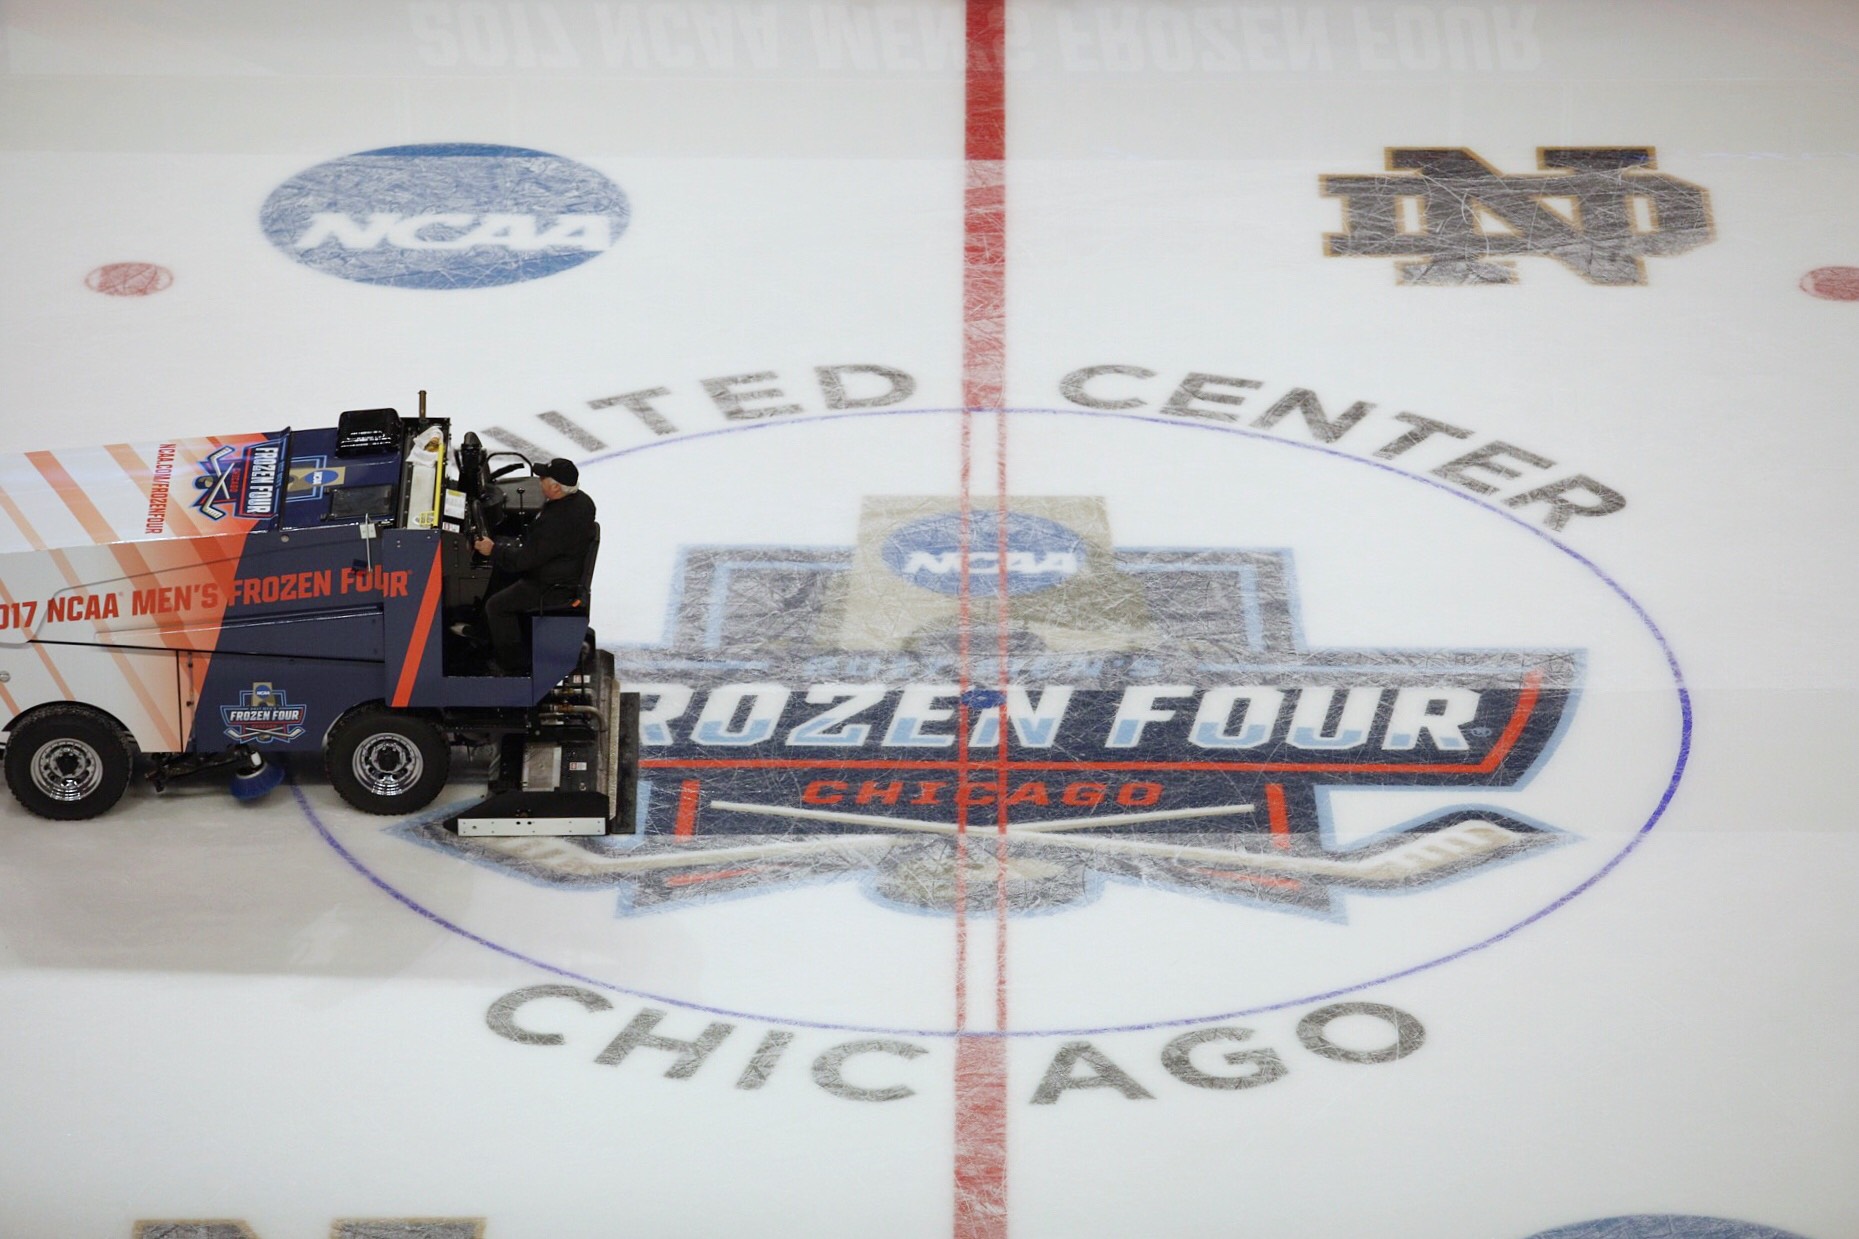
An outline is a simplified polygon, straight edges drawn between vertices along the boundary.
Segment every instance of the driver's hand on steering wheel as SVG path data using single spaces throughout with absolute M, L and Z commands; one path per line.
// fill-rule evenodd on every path
M 494 548 L 494 542 L 490 537 L 480 535 L 472 544 L 477 553 L 489 557 Z

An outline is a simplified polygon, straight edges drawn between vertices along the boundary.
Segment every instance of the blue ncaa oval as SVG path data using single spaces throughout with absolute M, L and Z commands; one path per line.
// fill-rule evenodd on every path
M 965 540 L 960 513 L 942 513 L 910 522 L 893 531 L 882 546 L 882 558 L 892 572 L 915 586 L 953 597 L 961 592 L 961 548 L 966 540 L 970 580 L 993 579 L 1000 570 L 1001 527 L 996 511 L 972 509 Z M 1076 576 L 1085 566 L 1086 546 L 1080 534 L 1053 520 L 1022 513 L 1008 513 L 1005 525 L 1007 593 L 1017 595 L 1055 588 Z
M 500 145 L 444 143 L 387 147 L 344 156 L 306 169 L 277 187 L 262 206 L 260 223 L 270 243 L 299 264 L 351 281 L 420 289 L 486 288 L 540 278 L 581 265 L 609 249 L 629 223 L 630 206 L 625 193 L 602 173 L 571 159 L 544 151 Z

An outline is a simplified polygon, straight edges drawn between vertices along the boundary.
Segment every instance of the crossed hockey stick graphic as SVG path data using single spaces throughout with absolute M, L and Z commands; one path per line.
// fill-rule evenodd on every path
M 709 805 L 718 810 L 876 829 L 893 833 L 868 835 L 830 835 L 807 839 L 783 839 L 751 844 L 694 847 L 684 843 L 650 850 L 578 857 L 590 870 L 618 874 L 729 863 L 782 862 L 817 855 L 889 849 L 899 843 L 898 834 L 964 835 L 979 843 L 990 838 L 1106 856 L 1126 856 L 1312 879 L 1378 883 L 1399 882 L 1460 865 L 1479 857 L 1539 842 L 1541 838 L 1487 819 L 1466 819 L 1407 839 L 1391 847 L 1361 856 L 1301 855 L 1290 852 L 1211 847 L 1154 840 L 1093 837 L 1079 832 L 1155 821 L 1234 816 L 1253 812 L 1247 804 L 1032 822 L 1000 831 L 986 827 L 970 829 L 947 823 L 815 809 L 718 800 Z M 529 851 L 539 840 L 510 840 L 496 850 Z

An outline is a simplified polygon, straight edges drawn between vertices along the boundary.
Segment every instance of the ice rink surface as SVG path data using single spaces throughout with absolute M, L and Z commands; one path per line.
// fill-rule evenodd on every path
M 257 806 L 206 782 L 131 795 L 97 821 L 54 825 L 0 804 L 0 1226 L 3 1239 L 726 1236 L 1251 1236 L 1286 1239 L 1848 1239 L 1859 1234 L 1859 916 L 1848 768 L 1859 742 L 1852 629 L 1859 249 L 1859 8 L 1829 0 L 1355 4 L 425 2 L 370 5 L 5 1 L 0 23 L 0 452 L 331 425 L 340 410 L 417 403 L 504 448 L 577 459 L 605 526 L 594 625 L 648 705 L 641 834 L 537 848 L 465 844 L 432 824 L 366 818 L 338 800 L 313 759 Z M 1492 756 L 1471 775 L 1396 769 L 1424 746 Z M 639 856 L 729 844 L 751 859 L 637 869 Z M 1239 762 L 1252 813 L 1222 815 L 1208 781 Z M 795 762 L 735 761 L 765 739 Z M 0 632 L 0 671 L 30 653 Z M 860 835 L 830 814 L 884 818 Z

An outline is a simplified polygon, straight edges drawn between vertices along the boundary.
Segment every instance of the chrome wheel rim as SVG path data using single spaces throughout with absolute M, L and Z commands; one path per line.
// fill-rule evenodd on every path
M 359 784 L 367 791 L 376 796 L 391 797 L 405 794 L 418 782 L 423 772 L 423 758 L 418 747 L 406 737 L 395 733 L 380 733 L 368 737 L 357 747 L 351 762 L 351 770 Z
M 97 750 L 83 741 L 67 737 L 49 741 L 36 749 L 31 762 L 31 779 L 36 790 L 54 801 L 69 803 L 81 801 L 101 788 L 104 776 L 103 762 Z

